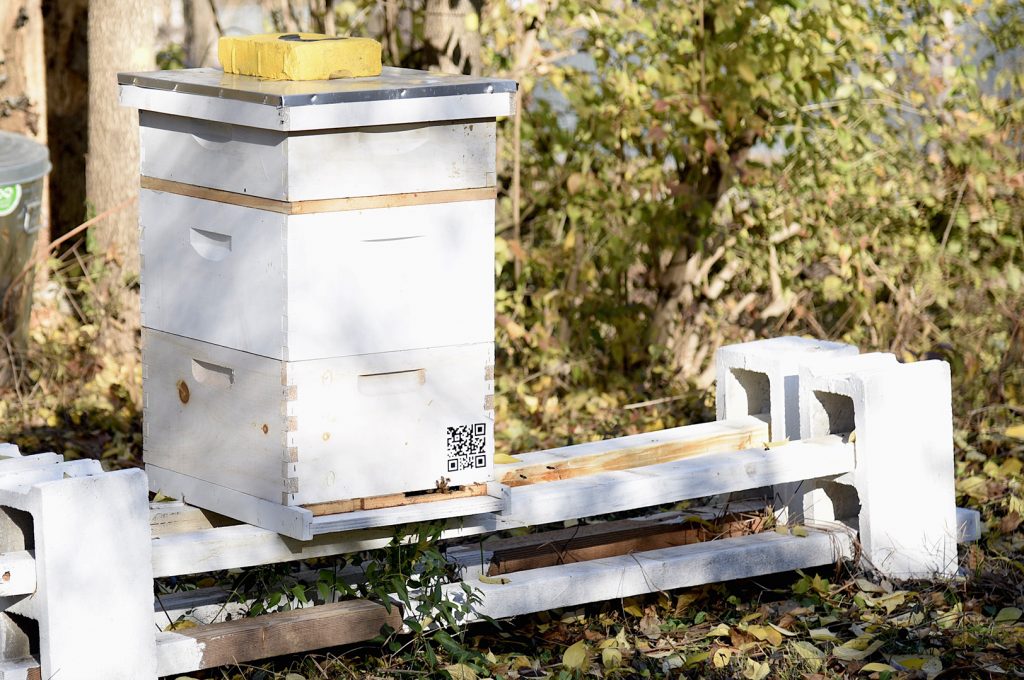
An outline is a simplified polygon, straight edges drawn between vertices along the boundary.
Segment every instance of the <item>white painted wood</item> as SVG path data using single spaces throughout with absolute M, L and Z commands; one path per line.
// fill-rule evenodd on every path
M 288 467 L 298 479 L 298 492 L 289 495 L 289 504 L 308 504 L 345 498 L 366 497 L 435 488 L 442 477 L 451 487 L 487 482 L 493 478 L 493 407 L 488 397 L 493 394 L 493 345 L 488 342 L 472 345 L 376 354 L 322 361 L 287 363 L 288 383 L 297 387 L 297 399 L 287 402 L 288 416 L 296 419 L 298 429 L 288 433 L 289 445 L 297 449 L 297 462 Z M 474 454 L 461 458 L 452 455 L 448 429 L 475 426 L 481 431 Z M 472 463 L 472 467 L 457 469 L 460 462 Z
M 282 505 L 244 494 L 234 490 L 148 464 L 147 469 L 151 486 L 159 486 L 162 492 L 203 507 L 215 507 L 222 513 L 291 538 L 307 541 L 318 535 L 346 531 L 350 531 L 499 511 L 507 504 L 503 497 L 483 496 L 442 500 L 405 506 L 359 511 L 314 517 L 310 511 L 302 507 Z
M 121 105 L 129 107 L 168 114 L 287 132 L 445 121 L 498 118 L 514 114 L 515 94 L 506 92 L 437 97 L 342 103 L 287 108 L 255 103 L 192 95 L 183 95 L 169 91 L 123 85 L 119 87 Z
M 492 120 L 449 123 L 427 123 L 294 133 L 217 122 L 197 118 L 140 111 L 141 175 L 283 201 L 298 201 L 486 187 L 495 185 L 496 124 Z
M 227 485 L 254 496 L 281 503 L 287 458 L 285 400 L 281 362 L 143 328 L 144 436 L 144 459 L 147 464 Z M 160 480 L 150 474 L 150 489 L 175 498 L 182 497 L 160 487 Z M 188 403 L 182 403 L 179 381 L 186 386 Z M 224 385 L 225 371 L 230 371 L 230 380 Z
M 958 572 L 957 542 L 958 528 L 955 505 L 950 370 L 946 362 L 930 361 L 902 364 L 892 354 L 867 354 L 804 368 L 800 375 L 802 433 L 806 438 L 828 433 L 856 431 L 857 466 L 852 475 L 859 510 L 858 523 L 864 564 L 892 578 L 951 577 Z M 803 502 L 833 506 L 823 513 L 842 520 L 852 490 L 845 486 L 819 486 Z
M 17 551 L 0 553 L 0 597 L 32 594 L 36 588 L 36 564 L 33 550 L 19 550 Z
M 143 329 L 145 458 L 146 464 L 185 475 L 277 504 L 298 505 L 433 489 L 443 476 L 452 487 L 492 480 L 493 456 L 493 347 L 491 343 L 286 363 L 149 329 Z M 465 459 L 475 466 L 451 470 L 450 463 L 460 459 L 449 455 L 448 428 L 481 425 L 478 453 Z M 215 494 L 208 505 L 186 496 L 186 501 L 239 519 L 240 507 Z M 173 497 L 180 497 L 162 486 L 165 477 L 152 477 L 151 487 Z M 186 386 L 188 403 L 182 403 L 180 381 Z
M 854 554 L 853 542 L 846 532 L 824 532 L 812 530 L 806 538 L 769 532 L 519 572 L 506 575 L 507 584 L 470 583 L 483 600 L 474 609 L 474 618 L 492 617 L 496 619 L 559 608 L 741 578 L 746 578 L 830 564 Z M 466 600 L 460 584 L 445 587 L 450 600 L 458 602 Z
M 533 526 L 572 518 L 593 516 L 805 479 L 842 474 L 854 469 L 854 447 L 833 438 L 827 441 L 800 441 L 766 451 L 762 449 L 708 454 L 657 465 L 511 488 L 511 509 L 501 518 L 510 525 Z
M 494 341 L 493 240 L 494 200 L 488 200 L 289 216 L 271 212 L 151 190 L 140 191 L 143 324 L 147 327 L 276 359 L 296 361 Z
M 239 525 L 159 537 L 153 541 L 154 574 L 158 577 L 164 577 L 275 563 L 373 550 L 387 546 L 392 541 L 393 529 L 376 529 L 321 535 L 306 541 L 299 541 L 252 525 Z M 498 530 L 499 526 L 494 513 L 463 518 L 451 518 L 442 536 L 444 540 L 475 535 Z
M 288 223 L 288 298 L 287 302 L 288 360 L 295 360 L 477 343 L 494 342 L 494 200 L 484 200 L 372 210 L 290 216 Z

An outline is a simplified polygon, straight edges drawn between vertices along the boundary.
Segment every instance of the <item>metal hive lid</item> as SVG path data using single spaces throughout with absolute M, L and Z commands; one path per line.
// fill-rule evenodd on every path
M 320 81 L 277 81 L 226 73 L 218 69 L 204 68 L 118 74 L 118 82 L 122 85 L 280 107 L 293 107 L 420 98 L 430 98 L 477 94 L 515 93 L 517 86 L 514 81 L 508 80 L 429 72 L 385 66 L 381 76 Z

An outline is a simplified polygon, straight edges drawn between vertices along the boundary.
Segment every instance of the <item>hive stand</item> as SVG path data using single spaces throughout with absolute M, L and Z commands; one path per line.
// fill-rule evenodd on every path
M 41 678 L 144 680 L 157 677 L 156 647 L 152 631 L 152 567 L 146 475 L 139 469 L 104 473 L 97 460 L 63 461 L 63 457 L 52 453 L 21 457 L 15 446 L 0 450 L 0 540 L 3 549 L 0 612 L 0 679 L 31 678 L 30 670 L 41 671 Z
M 481 598 L 465 618 L 503 617 L 731 579 L 754 577 L 861 557 L 864 566 L 888 578 L 950 576 L 956 573 L 956 542 L 979 537 L 978 513 L 954 508 L 949 371 L 941 361 L 902 365 L 891 355 L 851 355 L 848 349 L 789 339 L 745 346 L 748 361 L 732 347 L 718 360 L 727 408 L 740 413 L 725 420 L 517 456 L 521 461 L 496 468 L 498 479 L 508 485 L 506 510 L 449 519 L 443 540 L 767 487 L 796 484 L 789 522 L 806 519 L 807 532 L 725 532 L 714 540 L 692 543 L 687 522 L 718 521 L 721 509 L 690 509 L 580 527 L 585 543 L 574 543 L 577 531 L 549 530 L 530 535 L 533 547 L 525 552 L 521 537 L 449 548 L 448 555 L 460 566 L 463 580 L 446 588 L 449 599 L 460 602 L 469 585 Z M 307 609 L 224 622 L 228 594 L 214 589 L 177 593 L 153 605 L 151 579 L 372 550 L 388 544 L 392 531 L 383 528 L 327 534 L 299 541 L 181 504 L 154 504 L 147 520 L 145 475 L 140 471 L 102 473 L 95 461 L 64 462 L 55 453 L 21 457 L 13 447 L 0 450 L 1 572 L 0 680 L 46 677 L 147 679 L 369 639 L 385 624 L 399 625 L 397 610 L 360 600 L 320 604 Z M 764 413 L 764 384 L 769 392 L 768 422 L 791 423 L 796 388 L 803 440 L 767 447 L 768 426 L 749 411 Z M 167 623 L 183 615 L 195 617 L 197 628 L 162 632 Z M 745 523 L 733 514 L 719 520 L 734 528 Z M 481 573 L 501 573 L 502 580 L 479 581 Z M 781 383 L 782 398 L 770 390 Z

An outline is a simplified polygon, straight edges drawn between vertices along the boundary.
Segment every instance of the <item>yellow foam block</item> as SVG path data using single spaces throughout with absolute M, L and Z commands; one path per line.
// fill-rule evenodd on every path
M 225 72 L 277 80 L 323 80 L 335 78 L 377 76 L 382 72 L 381 43 L 369 38 L 336 38 L 314 33 L 292 33 L 221 37 L 218 46 L 219 57 Z

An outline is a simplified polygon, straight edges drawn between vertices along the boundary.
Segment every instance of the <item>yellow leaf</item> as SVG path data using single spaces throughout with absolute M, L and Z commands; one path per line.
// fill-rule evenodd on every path
M 801 525 L 796 525 L 791 528 L 791 532 L 794 536 L 801 537 L 808 537 L 808 531 L 806 527 Z
M 864 578 L 856 578 L 855 582 L 862 592 L 873 593 L 885 593 L 884 589 L 880 586 L 872 583 Z
M 896 672 L 896 669 L 888 664 L 876 662 L 872 662 L 861 667 L 861 672 Z
M 758 662 L 751 659 L 747 659 L 746 666 L 742 676 L 748 680 L 762 680 L 770 675 L 770 665 L 766 662 Z
M 1020 424 L 1008 427 L 1004 432 L 1005 436 L 1024 440 L 1024 424 Z
M 726 636 L 730 636 L 730 628 L 727 624 L 721 623 L 707 633 L 706 637 Z
M 747 627 L 747 632 L 754 636 L 758 640 L 767 642 L 773 646 L 777 646 L 781 644 L 782 640 L 782 635 L 776 630 L 768 626 L 756 625 L 752 625 Z
M 733 652 L 733 649 L 726 647 L 721 647 L 716 649 L 712 658 L 712 663 L 715 668 L 723 668 L 727 666 Z
M 686 668 L 690 668 L 706 662 L 709 656 L 709 653 L 705 651 L 696 653 L 687 657 L 684 664 Z
M 830 632 L 827 628 L 819 628 L 815 629 L 811 629 L 809 632 L 811 639 L 817 641 L 828 641 L 835 640 L 836 636 Z
M 768 625 L 783 635 L 788 637 L 792 637 L 796 635 L 796 633 L 788 630 L 779 626 L 775 624 L 769 623 Z
M 521 460 L 510 455 L 505 453 L 494 453 L 494 464 L 509 464 L 521 462 Z
M 568 647 L 563 654 L 562 663 L 566 668 L 582 670 L 586 665 L 587 661 L 587 648 L 584 640 L 581 640 Z
M 644 613 L 637 598 L 628 598 L 624 607 L 625 612 L 637 617 L 642 617 Z
M 622 652 L 617 648 L 613 647 L 609 647 L 602 650 L 602 665 L 607 669 L 617 668 L 622 665 Z
M 184 619 L 168 624 L 163 630 L 166 631 L 171 631 L 184 630 L 198 627 L 198 625 L 195 621 Z
M 472 668 L 464 664 L 459 663 L 445 666 L 443 669 L 451 676 L 452 680 L 477 680 L 478 676 Z
M 824 658 L 824 652 L 823 652 L 811 643 L 804 641 L 794 641 L 790 643 L 795 652 L 802 658 L 809 661 L 820 660 Z
M 942 671 L 943 667 L 941 661 L 938 657 L 929 656 L 925 657 L 913 655 L 894 655 L 889 658 L 890 663 L 892 664 L 899 670 L 922 671 L 929 678 L 933 677 Z
M 855 639 L 836 647 L 832 651 L 832 655 L 836 658 L 842 661 L 860 661 L 868 657 L 884 645 L 882 641 L 871 642 L 871 636 L 864 636 Z
M 491 585 L 503 585 L 507 584 L 511 582 L 509 578 L 500 576 L 495 577 L 484 575 L 486 574 L 481 574 L 478 576 L 478 580 L 483 583 Z
M 1015 622 L 1021 618 L 1022 610 L 1016 607 L 1005 607 L 998 612 L 994 618 L 994 622 L 997 624 L 1006 624 Z

